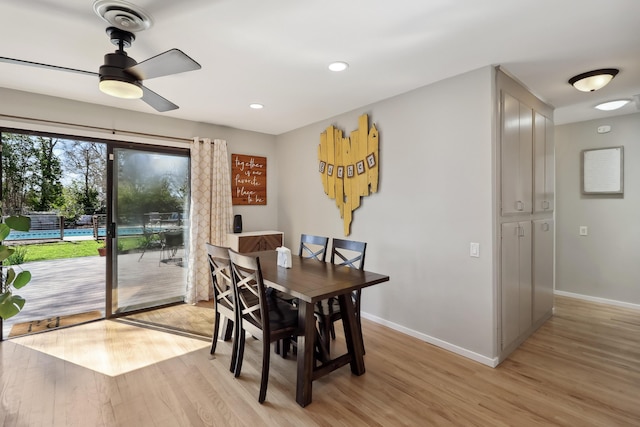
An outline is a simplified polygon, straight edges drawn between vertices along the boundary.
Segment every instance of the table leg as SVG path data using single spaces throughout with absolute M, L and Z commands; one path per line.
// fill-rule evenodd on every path
M 350 364 L 352 373 L 357 375 L 361 375 L 365 373 L 363 340 L 362 340 L 360 328 L 357 322 L 354 305 L 350 294 L 343 294 L 339 296 L 340 309 L 342 314 L 342 321 L 344 329 L 344 334 L 348 352 L 351 356 Z
M 298 308 L 298 327 L 297 350 L 297 374 L 296 401 L 303 407 L 312 402 L 312 387 L 314 360 L 315 319 L 314 314 L 314 307 L 311 303 L 300 301 Z

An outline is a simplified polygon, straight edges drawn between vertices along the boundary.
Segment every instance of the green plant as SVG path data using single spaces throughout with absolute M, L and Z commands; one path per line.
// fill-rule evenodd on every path
M 6 272 L 2 271 L 0 275 L 0 317 L 4 320 L 8 319 L 18 314 L 24 306 L 26 300 L 18 295 L 14 294 L 14 290 L 20 289 L 27 285 L 31 279 L 31 272 L 23 270 L 17 273 L 12 267 L 7 267 Z M 0 264 L 2 263 L 14 253 L 15 249 L 9 246 L 4 245 L 4 241 L 9 235 L 11 230 L 24 231 L 29 231 L 30 227 L 30 218 L 22 216 L 13 216 L 5 218 L 5 222 L 0 223 L 0 257 Z
M 13 247 L 14 251 L 5 261 L 5 265 L 17 265 L 25 263 L 27 253 L 28 251 L 26 246 L 17 246 Z

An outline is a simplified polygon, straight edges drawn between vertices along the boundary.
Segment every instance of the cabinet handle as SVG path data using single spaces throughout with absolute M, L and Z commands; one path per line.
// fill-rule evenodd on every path
M 524 227 L 518 226 L 518 236 L 521 237 L 525 236 L 524 229 Z
M 521 211 L 524 209 L 524 203 L 521 201 L 517 201 L 516 204 L 516 210 Z
M 547 209 L 548 209 L 550 205 L 549 201 L 546 201 L 546 200 L 542 202 L 542 208 L 546 210 Z
M 542 224 L 542 230 L 545 231 L 549 231 L 549 224 L 545 222 L 545 223 Z

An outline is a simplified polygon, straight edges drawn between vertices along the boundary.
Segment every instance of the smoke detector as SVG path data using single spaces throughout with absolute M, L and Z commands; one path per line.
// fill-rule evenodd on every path
M 150 15 L 136 5 L 120 0 L 96 0 L 93 5 L 95 13 L 112 26 L 124 31 L 133 32 L 137 32 L 145 30 L 151 27 L 153 22 Z

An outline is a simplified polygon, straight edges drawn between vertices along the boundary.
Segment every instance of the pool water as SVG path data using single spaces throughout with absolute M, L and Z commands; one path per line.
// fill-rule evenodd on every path
M 60 230 L 35 230 L 27 232 L 23 232 L 12 230 L 6 240 L 38 240 L 61 239 Z M 93 237 L 93 229 L 89 228 L 84 229 L 64 229 L 64 237 Z M 142 235 L 143 227 L 120 227 L 118 230 L 118 236 L 138 235 Z M 103 227 L 98 229 L 98 237 L 106 237 L 106 229 Z

